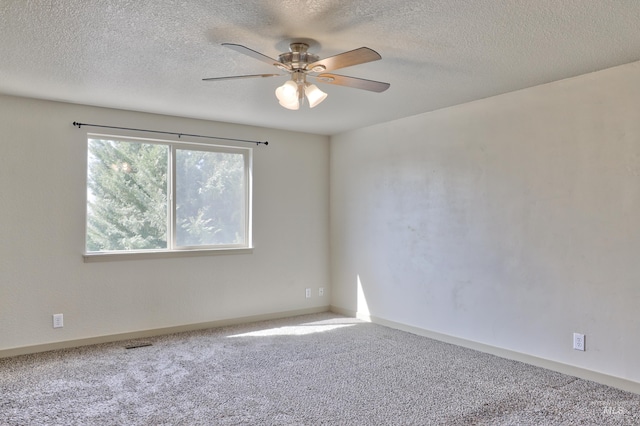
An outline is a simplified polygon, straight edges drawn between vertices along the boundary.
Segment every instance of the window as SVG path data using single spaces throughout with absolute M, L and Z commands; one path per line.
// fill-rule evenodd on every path
M 88 135 L 86 254 L 161 251 L 187 251 L 192 250 L 249 248 L 251 244 L 250 221 L 251 167 L 251 149 L 200 144 L 116 138 L 99 135 Z

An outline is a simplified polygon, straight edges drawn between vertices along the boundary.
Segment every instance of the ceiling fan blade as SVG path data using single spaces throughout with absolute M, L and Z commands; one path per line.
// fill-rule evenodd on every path
M 249 48 L 238 44 L 226 43 L 222 43 L 222 45 L 233 50 L 251 57 L 257 59 L 270 65 L 276 66 L 283 69 L 290 70 L 290 67 L 283 64 L 279 61 Z
M 343 53 L 317 61 L 308 65 L 306 69 L 310 71 L 317 67 L 324 67 L 322 71 L 329 71 L 369 62 L 379 60 L 382 58 L 378 53 L 371 49 L 366 47 L 362 47 L 357 49 Z
M 254 75 L 250 75 L 232 76 L 220 77 L 208 78 L 204 78 L 203 81 L 218 81 L 222 80 L 241 79 L 254 78 L 269 77 L 273 77 L 282 76 L 282 74 L 256 74 Z
M 390 87 L 389 83 L 382 82 L 358 78 L 334 74 L 325 73 L 317 76 L 315 78 L 318 82 L 338 85 L 371 91 L 380 93 L 386 90 Z

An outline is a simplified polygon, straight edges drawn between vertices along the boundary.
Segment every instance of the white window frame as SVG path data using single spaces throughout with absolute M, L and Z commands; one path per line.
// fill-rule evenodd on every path
M 169 147 L 168 171 L 167 226 L 167 248 L 161 249 L 93 251 L 87 251 L 86 246 L 88 215 L 88 198 L 85 202 L 84 262 L 111 260 L 126 260 L 171 257 L 194 256 L 222 254 L 234 254 L 253 253 L 252 230 L 252 188 L 253 148 L 222 145 L 198 142 L 187 140 L 175 141 L 118 135 L 109 134 L 87 133 L 86 138 L 86 147 L 88 152 L 90 139 L 106 139 L 124 142 L 164 145 Z M 243 243 L 224 245 L 176 246 L 176 153 L 177 149 L 188 150 L 242 154 L 244 158 L 244 177 L 246 185 L 244 199 L 245 212 L 244 217 L 245 238 Z M 86 163 L 85 177 L 88 178 L 88 163 Z M 85 189 L 88 189 L 88 180 L 85 183 Z

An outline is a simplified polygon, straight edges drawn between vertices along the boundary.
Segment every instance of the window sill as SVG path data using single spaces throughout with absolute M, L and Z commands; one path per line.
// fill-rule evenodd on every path
M 177 250 L 141 251 L 119 252 L 98 252 L 86 253 L 83 255 L 84 263 L 130 260 L 157 259 L 169 258 L 192 257 L 218 255 L 245 254 L 251 254 L 253 251 L 253 246 L 248 248 L 236 248 L 214 249 L 190 250 Z

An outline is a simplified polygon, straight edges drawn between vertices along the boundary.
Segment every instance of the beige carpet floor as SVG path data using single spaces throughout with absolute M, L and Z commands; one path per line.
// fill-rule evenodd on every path
M 591 382 L 377 325 L 328 313 L 185 333 L 0 359 L 0 425 L 426 425 L 433 424 L 456 425 L 482 424 L 501 425 L 640 425 L 640 396 Z M 129 350 L 126 345 L 152 344 Z

